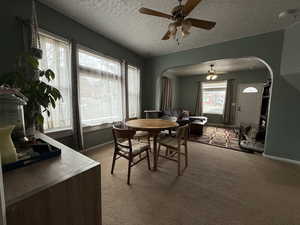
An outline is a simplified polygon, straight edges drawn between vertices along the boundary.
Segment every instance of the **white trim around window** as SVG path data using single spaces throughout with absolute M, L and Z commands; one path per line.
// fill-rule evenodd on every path
M 215 81 L 203 82 L 201 83 L 202 87 L 201 86 L 202 96 L 202 110 L 203 114 L 210 115 L 220 115 L 220 116 L 224 115 L 226 98 L 227 85 L 227 81 L 223 81 Z
M 107 125 L 117 121 L 123 120 L 124 116 L 123 107 L 123 100 L 122 89 L 123 81 L 121 67 L 122 65 L 120 61 L 89 51 L 85 49 L 79 48 L 78 51 L 78 67 L 80 106 L 81 123 L 83 128 L 88 127 L 107 127 Z
M 71 43 L 65 39 L 49 33 L 50 32 L 40 31 L 40 35 L 41 47 L 43 51 L 43 57 L 40 61 L 40 66 L 42 70 L 50 69 L 54 72 L 56 76 L 54 80 L 49 82 L 45 79 L 42 79 L 44 82 L 58 89 L 61 93 L 62 99 L 56 102 L 56 108 L 50 108 L 50 118 L 43 112 L 44 118 L 44 128 L 46 133 L 54 133 L 73 129 L 72 99 L 72 91 L 71 84 L 72 80 L 71 69 Z

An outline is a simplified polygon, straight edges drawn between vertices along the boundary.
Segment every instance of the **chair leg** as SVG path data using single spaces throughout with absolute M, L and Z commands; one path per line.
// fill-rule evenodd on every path
M 149 151 L 149 150 L 146 151 L 147 157 L 147 159 L 148 169 L 151 170 L 150 162 Z
M 128 173 L 127 180 L 127 184 L 130 185 L 130 181 L 131 171 L 131 167 L 132 157 L 129 157 L 128 164 Z
M 182 175 L 181 174 L 181 158 L 180 149 L 180 145 L 177 150 L 177 154 L 178 158 L 177 157 L 178 163 L 178 176 Z
M 150 153 L 151 151 L 151 147 L 150 134 L 147 139 L 148 139 L 149 149 Z
M 189 167 L 188 166 L 188 153 L 187 146 L 185 143 L 185 168 Z
M 159 142 L 157 152 L 157 159 L 158 159 L 160 154 L 161 148 L 161 144 Z
M 117 154 L 117 150 L 115 149 L 113 157 L 111 170 L 111 174 L 113 174 L 115 165 L 116 158 Z

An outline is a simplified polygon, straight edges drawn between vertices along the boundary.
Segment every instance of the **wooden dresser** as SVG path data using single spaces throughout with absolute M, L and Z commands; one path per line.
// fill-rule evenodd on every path
M 42 134 L 37 134 L 37 137 L 61 149 L 62 153 L 60 157 L 47 160 L 19 169 L 3 174 L 3 178 L 6 208 L 7 225 L 101 225 L 101 172 L 99 163 L 89 158 Z

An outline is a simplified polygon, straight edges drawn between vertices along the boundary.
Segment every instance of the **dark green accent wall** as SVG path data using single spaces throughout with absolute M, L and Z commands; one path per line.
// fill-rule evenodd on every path
M 113 57 L 126 60 L 130 65 L 137 66 L 141 69 L 141 74 L 143 77 L 143 58 L 117 43 L 91 30 L 71 19 L 52 9 L 41 3 L 37 3 L 37 13 L 40 27 L 45 30 L 68 39 L 75 39 L 79 44 Z M 0 73 L 10 70 L 14 62 L 16 55 L 23 51 L 22 31 L 15 18 L 17 16 L 26 19 L 31 19 L 31 0 L 1 0 L 1 7 L 0 21 L 1 33 L 1 43 L 0 41 L 1 50 Z M 107 142 L 112 140 L 111 132 L 110 128 L 84 134 L 86 147 L 89 147 Z M 71 146 L 74 143 L 70 137 L 66 137 L 59 140 Z
M 143 83 L 143 109 L 159 108 L 159 97 L 160 89 L 158 84 L 161 74 L 165 71 L 170 68 L 181 66 L 197 64 L 208 61 L 220 59 L 247 57 L 251 56 L 259 58 L 263 60 L 269 65 L 273 72 L 273 77 L 272 94 L 269 112 L 269 117 L 267 135 L 265 150 L 265 154 L 295 160 L 300 160 L 300 140 L 299 136 L 300 112 L 300 105 L 298 104 L 300 97 L 300 92 L 298 88 L 300 86 L 299 77 L 295 75 L 288 78 L 280 74 L 280 70 L 282 50 L 283 45 L 284 31 L 278 31 L 269 33 L 222 43 L 181 52 L 153 58 L 147 60 L 145 66 L 145 71 Z

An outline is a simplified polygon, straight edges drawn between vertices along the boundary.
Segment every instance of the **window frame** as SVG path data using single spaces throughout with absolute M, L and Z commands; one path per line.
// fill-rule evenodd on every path
M 243 94 L 257 94 L 259 92 L 257 88 L 252 86 L 251 86 L 244 88 L 242 91 Z
M 227 82 L 229 81 L 225 80 L 220 80 L 216 81 L 211 81 L 201 82 L 201 92 L 202 100 L 201 98 L 202 109 L 203 115 L 209 115 L 220 116 L 224 116 L 226 104 L 227 87 Z M 217 83 L 220 82 L 224 82 L 226 85 L 225 89 L 225 93 L 224 98 L 225 98 L 223 107 L 222 112 L 223 113 L 206 113 L 204 112 L 203 95 L 204 91 L 202 90 L 204 89 L 203 86 L 204 83 Z M 209 88 L 204 88 L 207 89 Z
M 125 118 L 125 114 L 123 102 L 124 88 L 125 87 L 124 80 L 124 73 L 122 69 L 123 65 L 123 61 L 117 58 L 109 56 L 95 50 L 89 48 L 80 44 L 77 44 L 76 52 L 77 62 L 77 78 L 79 93 L 78 98 L 79 96 L 79 101 L 78 99 L 79 104 L 79 108 L 75 110 L 79 110 L 80 117 L 82 117 L 80 107 L 80 73 L 79 54 L 80 50 L 85 51 L 88 53 L 93 54 L 97 56 L 106 58 L 113 61 L 120 63 L 120 68 L 121 66 L 120 72 L 121 84 L 122 100 L 123 118 Z M 111 128 L 113 123 L 104 123 L 100 124 L 90 125 L 83 126 L 82 122 L 80 121 L 81 126 L 84 133 L 88 133 L 97 131 Z
M 120 62 L 121 66 L 121 76 L 122 82 L 121 86 L 122 90 L 122 101 L 123 119 L 128 118 L 129 112 L 129 101 L 128 90 L 126 91 L 128 87 L 127 79 L 128 69 L 130 67 L 136 68 L 139 72 L 140 80 L 139 103 L 140 113 L 139 111 L 141 117 L 142 113 L 142 73 L 140 67 L 134 63 L 128 65 L 127 61 L 121 59 L 104 53 L 100 51 L 98 51 L 76 42 L 77 41 L 73 42 L 71 38 L 67 38 L 48 31 L 44 29 L 39 28 L 38 32 L 43 35 L 52 39 L 63 42 L 69 45 L 69 49 L 70 53 L 69 56 L 71 79 L 70 87 L 71 93 L 71 124 L 70 128 L 60 128 L 48 130 L 44 131 L 46 134 L 54 138 L 62 138 L 72 136 L 80 130 L 84 133 L 94 132 L 105 129 L 108 129 L 112 127 L 112 123 L 107 123 L 99 125 L 88 126 L 82 127 L 76 127 L 74 119 L 74 113 L 81 114 L 80 109 L 80 97 L 78 92 L 78 99 L 75 99 L 72 97 L 77 90 L 74 90 L 74 82 L 76 85 L 79 91 L 80 80 L 79 73 L 79 50 L 81 49 L 90 53 L 116 61 Z M 79 106 L 74 109 L 72 108 L 77 105 Z
M 70 82 L 69 86 L 71 95 L 70 98 L 70 123 L 70 127 L 60 128 L 55 128 L 44 130 L 42 131 L 46 134 L 50 136 L 54 136 L 58 138 L 66 137 L 72 135 L 74 130 L 74 117 L 72 108 L 73 106 L 73 101 L 72 94 L 73 96 L 72 73 L 72 42 L 68 39 L 61 36 L 48 31 L 41 28 L 39 28 L 38 31 L 39 35 L 45 36 L 46 38 L 53 39 L 53 40 L 61 42 L 68 46 L 69 56 L 67 60 L 68 60 L 70 76 Z
M 139 113 L 138 117 L 140 117 L 142 113 L 141 102 L 142 98 L 141 93 L 142 93 L 141 86 L 142 88 L 141 81 L 141 72 L 139 68 L 139 67 L 131 65 L 132 64 L 126 64 L 126 82 L 126 87 L 125 87 L 127 91 L 126 96 L 127 94 L 126 101 L 126 110 L 127 108 L 126 116 L 128 119 L 132 119 L 137 117 L 130 117 L 130 113 L 129 104 L 130 100 L 129 99 L 129 89 L 128 91 L 129 83 L 129 69 L 130 67 L 136 69 L 139 76 Z

